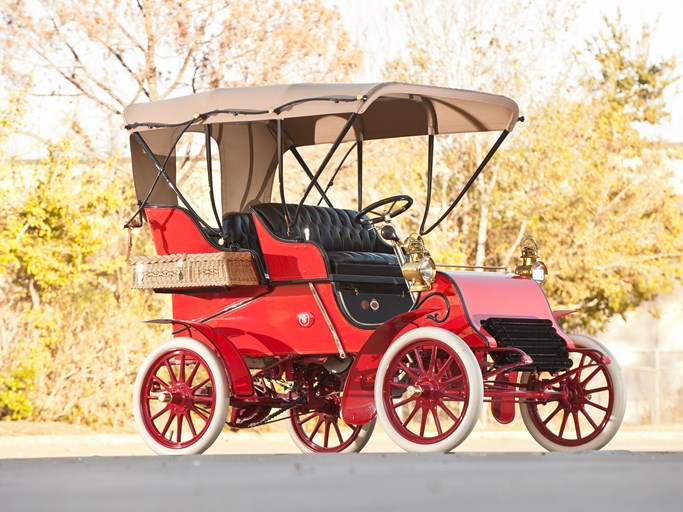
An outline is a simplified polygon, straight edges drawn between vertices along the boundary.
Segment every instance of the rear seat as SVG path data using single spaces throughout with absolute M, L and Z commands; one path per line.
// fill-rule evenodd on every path
M 314 242 L 322 248 L 327 257 L 332 274 L 398 277 L 402 276 L 398 262 L 391 246 L 382 240 L 373 226 L 364 226 L 354 221 L 357 211 L 308 205 L 302 205 L 294 230 L 295 238 L 305 239 L 304 229 L 308 228 L 310 241 Z M 262 254 L 250 214 L 230 213 L 224 219 L 224 224 L 232 241 L 245 248 L 249 248 Z M 285 240 L 289 239 L 283 213 L 282 204 L 265 203 L 251 207 L 253 211 L 262 221 L 267 229 L 276 236 Z M 294 216 L 296 205 L 286 205 L 290 219 Z

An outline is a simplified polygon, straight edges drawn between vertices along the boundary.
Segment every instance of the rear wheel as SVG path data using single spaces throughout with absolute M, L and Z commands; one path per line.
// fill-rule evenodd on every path
M 213 443 L 220 433 L 227 417 L 229 402 L 228 382 L 222 363 L 215 353 L 204 344 L 192 338 L 183 337 L 174 339 L 156 348 L 145 360 L 138 374 L 135 384 L 133 400 L 135 422 L 140 435 L 149 447 L 158 454 L 198 454 L 204 452 Z
M 378 369 L 375 384 L 375 398 L 379 420 L 389 437 L 406 451 L 427 452 L 448 452 L 465 440 L 476 424 L 483 401 L 483 383 L 478 363 L 469 347 L 456 335 L 446 330 L 434 327 L 423 327 L 408 332 L 400 337 L 392 344 L 384 355 Z
M 297 407 L 289 411 L 289 418 L 287 422 L 287 429 L 293 441 L 300 450 L 305 453 L 348 453 L 361 451 L 371 437 L 376 421 L 375 419 L 365 425 L 351 425 L 346 423 L 336 414 L 329 414 L 310 410 L 305 407 Z
M 529 390 L 539 390 L 548 389 L 562 393 L 561 399 L 541 403 L 520 403 L 520 411 L 527 429 L 537 442 L 549 451 L 572 451 L 595 450 L 602 448 L 614 437 L 623 420 L 626 404 L 626 389 L 621 369 L 611 353 L 598 341 L 584 335 L 571 335 L 573 340 L 578 348 L 591 349 L 605 354 L 612 362 L 608 365 L 603 365 L 597 354 L 576 352 L 572 354 L 573 365 L 564 378 L 558 378 L 547 373 L 538 375 L 527 372 L 522 375 L 521 383 L 528 385 Z

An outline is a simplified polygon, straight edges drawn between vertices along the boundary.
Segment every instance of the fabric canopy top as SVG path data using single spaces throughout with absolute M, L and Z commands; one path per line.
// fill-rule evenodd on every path
M 160 161 L 173 152 L 176 140 L 183 130 L 204 132 L 206 123 L 211 125 L 211 135 L 218 145 L 222 179 L 221 193 L 223 214 L 230 211 L 247 211 L 250 205 L 270 201 L 274 172 L 277 165 L 276 122 L 282 119 L 286 148 L 334 142 L 351 114 L 358 115 L 343 141 L 357 141 L 412 136 L 507 130 L 512 131 L 518 119 L 519 111 L 516 103 L 507 97 L 474 91 L 398 83 L 376 83 L 372 84 L 301 84 L 219 89 L 172 99 L 129 105 L 122 116 L 131 135 L 132 161 L 138 199 L 145 197 L 156 174 L 156 167 L 142 149 L 134 134 L 138 133 Z M 160 182 L 150 198 L 152 204 L 176 204 L 175 193 Z M 175 179 L 175 158 L 171 158 L 165 169 Z

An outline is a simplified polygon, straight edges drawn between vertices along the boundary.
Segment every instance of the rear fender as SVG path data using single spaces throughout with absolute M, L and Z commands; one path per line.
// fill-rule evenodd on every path
M 249 370 L 240 353 L 228 338 L 211 327 L 198 322 L 170 319 L 158 319 L 147 321 L 147 323 L 179 325 L 184 327 L 178 331 L 174 332 L 174 334 L 187 330 L 191 335 L 193 331 L 200 334 L 206 344 L 210 346 L 219 357 L 227 371 L 227 375 L 232 395 L 242 397 L 251 397 L 254 393 L 253 384 Z
M 374 419 L 377 411 L 374 396 L 374 384 L 376 372 L 382 358 L 387 349 L 402 331 L 412 324 L 414 328 L 420 327 L 437 308 L 424 308 L 416 311 L 411 311 L 397 316 L 389 320 L 376 329 L 369 337 L 357 355 L 347 377 L 343 392 L 341 408 L 341 418 L 347 423 L 354 425 L 359 425 L 367 423 Z

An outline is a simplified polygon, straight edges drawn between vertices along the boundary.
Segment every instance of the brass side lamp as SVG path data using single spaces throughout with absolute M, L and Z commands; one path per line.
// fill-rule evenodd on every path
M 544 262 L 539 259 L 538 254 L 538 249 L 537 244 L 533 238 L 529 236 L 523 240 L 521 245 L 522 251 L 521 257 L 522 263 L 515 268 L 515 274 L 524 277 L 530 278 L 542 285 L 544 284 L 547 278 L 548 270 Z
M 401 270 L 404 277 L 409 284 L 409 292 L 420 292 L 430 290 L 436 278 L 436 267 L 434 262 L 429 253 L 426 249 L 422 238 L 415 234 L 411 234 L 402 245 L 408 260 L 407 262 L 403 263 Z

